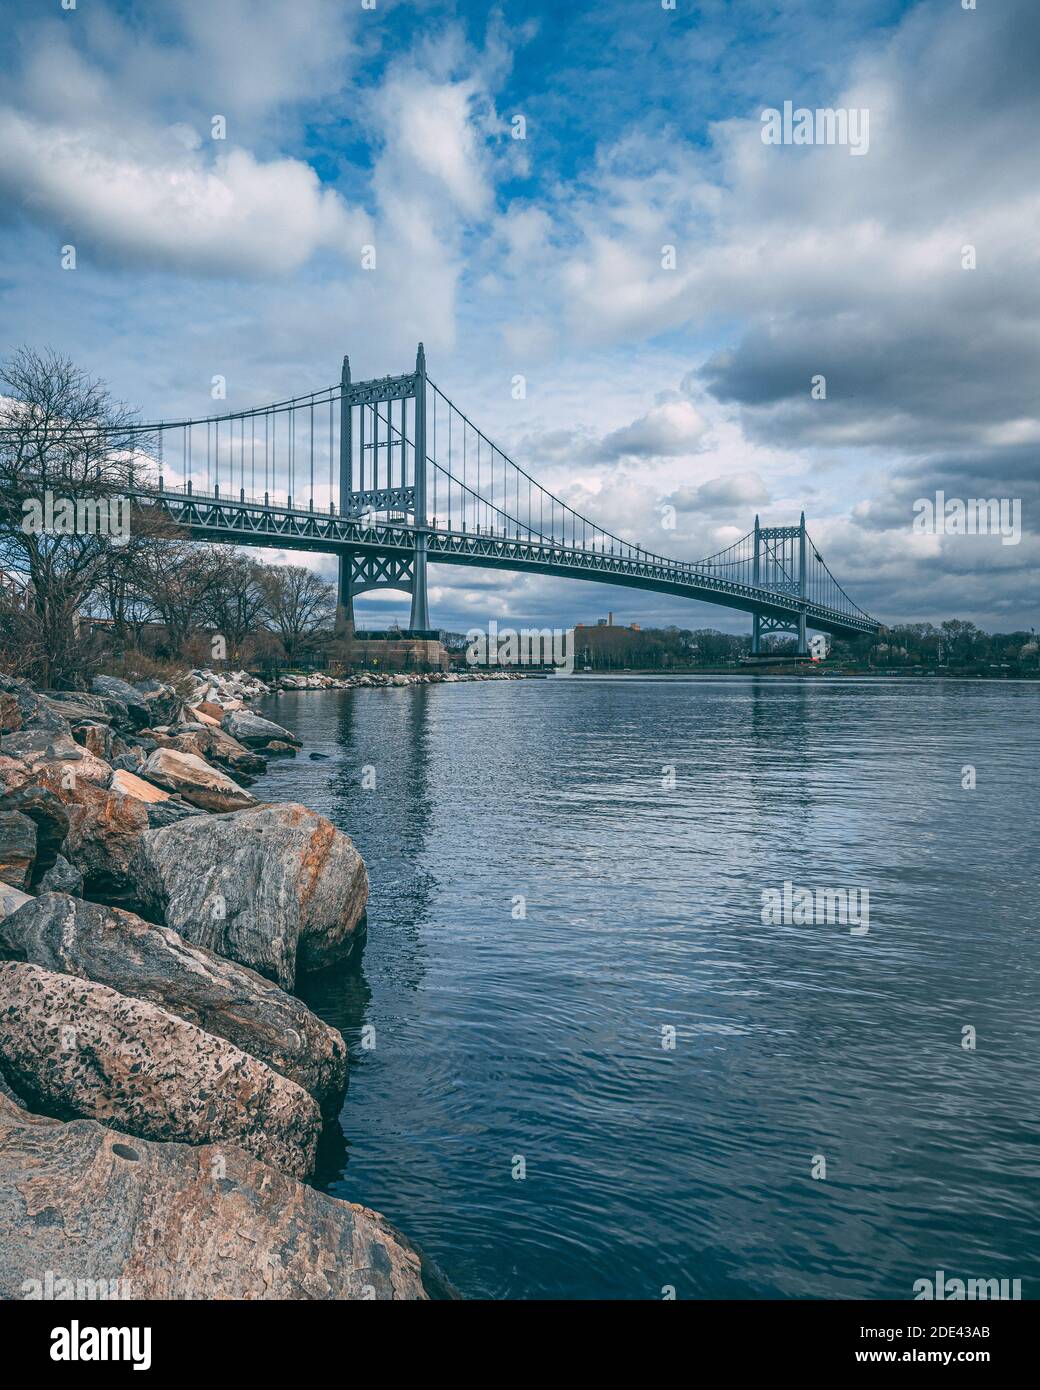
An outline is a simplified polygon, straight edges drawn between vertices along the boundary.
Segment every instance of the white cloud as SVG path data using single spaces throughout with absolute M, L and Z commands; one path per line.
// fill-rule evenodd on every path
M 335 192 L 324 188 L 311 166 L 292 158 L 260 162 L 247 151 L 232 148 L 207 160 L 200 150 L 185 150 L 182 133 L 115 144 L 98 132 L 80 132 L 35 121 L 0 108 L 0 187 L 28 211 L 51 222 L 83 258 L 121 257 L 203 274 L 244 275 L 290 273 L 322 249 L 358 260 L 370 226 L 364 214 L 348 208 Z
M 690 402 L 679 400 L 660 403 L 629 425 L 607 435 L 601 446 L 604 455 L 618 457 L 630 455 L 668 457 L 687 454 L 699 447 L 708 431 L 708 422 Z

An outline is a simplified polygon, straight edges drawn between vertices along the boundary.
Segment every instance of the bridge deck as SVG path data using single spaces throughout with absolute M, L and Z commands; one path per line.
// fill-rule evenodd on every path
M 417 531 L 425 533 L 430 562 L 542 573 L 646 589 L 753 612 L 788 621 L 804 613 L 809 627 L 837 634 L 876 633 L 880 626 L 872 619 L 845 613 L 785 592 L 734 580 L 702 564 L 673 561 L 643 553 L 633 556 L 563 544 L 542 538 L 518 537 L 414 526 L 410 521 L 379 520 L 220 497 L 141 488 L 133 494 L 136 505 L 160 508 L 174 525 L 186 528 L 197 538 L 247 545 L 340 554 L 351 551 L 412 552 Z

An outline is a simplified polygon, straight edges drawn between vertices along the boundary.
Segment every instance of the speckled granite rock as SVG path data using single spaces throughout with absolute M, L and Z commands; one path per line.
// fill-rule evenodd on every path
M 308 1091 L 329 1111 L 342 1097 L 347 1080 L 347 1053 L 341 1034 L 318 1018 L 302 1003 L 253 971 L 190 943 L 169 928 L 150 924 L 131 913 L 89 903 L 59 892 L 38 897 L 0 923 L 0 952 L 55 972 L 74 975 L 108 986 L 125 995 L 155 1003 L 264 1062 Z
M 141 902 L 187 939 L 247 965 L 292 990 L 298 971 L 321 968 L 351 953 L 368 896 L 367 870 L 352 841 L 324 818 L 298 804 L 287 803 L 226 815 L 187 820 L 142 835 L 131 870 Z
M 238 1144 L 294 1177 L 303 1177 L 312 1171 L 321 1122 L 318 1104 L 300 1087 L 235 1047 L 152 1003 L 123 995 L 111 988 L 21 962 L 0 963 L 0 1066 L 12 1087 L 32 1109 L 62 1118 L 93 1118 L 144 1138 L 167 1141 Z
M 425 1299 L 438 1284 L 417 1250 L 376 1212 L 318 1193 L 234 1147 L 150 1143 L 84 1120 L 64 1124 L 28 1113 L 0 1096 L 0 1149 L 4 1180 L 0 1184 L 0 1299 L 24 1299 L 26 1284 L 48 1270 L 106 1282 L 115 1278 L 130 1299 L 293 1300 Z

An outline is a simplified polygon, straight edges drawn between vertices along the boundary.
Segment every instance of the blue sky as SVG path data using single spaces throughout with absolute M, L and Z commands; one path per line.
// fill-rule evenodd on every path
M 485 4 L 343 0 L 156 0 L 0 6 L 5 33 L 0 110 L 0 353 L 24 342 L 64 349 L 148 416 L 209 413 L 211 377 L 225 375 L 232 409 L 332 382 L 347 351 L 356 377 L 408 369 L 422 337 L 433 378 L 525 467 L 599 522 L 659 550 L 694 559 L 743 534 L 753 520 L 794 521 L 803 506 L 821 549 L 857 601 L 887 621 L 964 616 L 1004 630 L 1035 623 L 1038 558 L 1035 530 L 1040 356 L 1036 145 L 1040 16 L 1028 0 L 927 0 L 915 5 L 874 0 L 662 4 L 657 0 Z M 613 610 L 632 620 L 740 628 L 742 619 L 723 610 L 577 583 L 434 569 L 433 621 L 454 628 L 496 620 L 570 623 Z M 940 488 L 949 495 L 1021 497 L 1026 535 L 1016 547 L 992 537 L 911 537 L 912 501 Z M 870 148 L 765 146 L 760 112 L 784 103 L 870 110 Z M 406 598 L 367 599 L 367 622 L 407 616 Z M 377 271 L 360 269 L 361 245 L 377 246 Z M 827 376 L 827 401 L 809 399 L 813 374 Z M 677 529 L 661 532 L 662 503 L 677 507 Z M 76 245 L 76 271 L 59 268 L 64 244 Z M 977 269 L 962 268 L 963 245 L 976 246 Z M 226 118 L 227 139 L 211 139 L 213 116 Z M 529 382 L 522 402 L 509 389 L 518 372 Z M 661 267 L 662 246 L 676 247 L 676 269 Z M 511 138 L 516 115 L 526 120 L 526 139 Z

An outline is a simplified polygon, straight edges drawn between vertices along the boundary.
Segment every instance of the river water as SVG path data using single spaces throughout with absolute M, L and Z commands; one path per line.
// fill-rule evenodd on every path
M 1040 1158 L 1037 892 L 1038 685 L 995 681 L 591 677 L 282 695 L 260 707 L 305 740 L 297 760 L 276 762 L 253 790 L 263 798 L 300 801 L 326 815 L 355 839 L 372 876 L 366 948 L 356 965 L 304 982 L 303 997 L 346 1035 L 353 1065 L 340 1125 L 327 1131 L 317 1184 L 382 1212 L 428 1252 L 467 1297 L 662 1298 L 913 1297 L 915 1281 L 936 1276 L 1021 1279 L 1023 1298 L 1040 1293 Z M 764 920 L 763 894 L 798 887 L 868 890 L 866 920 Z

